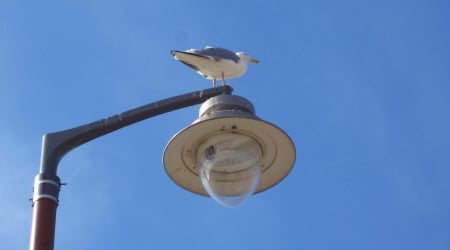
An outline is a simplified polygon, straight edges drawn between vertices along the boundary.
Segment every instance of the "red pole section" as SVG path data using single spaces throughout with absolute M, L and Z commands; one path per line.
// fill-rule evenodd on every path
M 55 229 L 56 221 L 56 212 L 58 204 L 58 198 L 61 184 L 58 176 L 42 173 L 36 176 L 33 191 L 33 214 L 30 241 L 30 250 L 53 250 L 54 248 Z
M 30 245 L 30 250 L 54 250 L 54 238 L 55 234 L 56 214 L 57 204 L 54 200 L 47 198 L 42 198 L 35 202 L 33 206 L 33 215 L 31 232 Z

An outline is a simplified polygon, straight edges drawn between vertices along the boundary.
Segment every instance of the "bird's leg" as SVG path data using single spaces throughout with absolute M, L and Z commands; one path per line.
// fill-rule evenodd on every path
M 222 70 L 222 85 L 225 86 L 226 84 L 224 78 L 224 73 Z

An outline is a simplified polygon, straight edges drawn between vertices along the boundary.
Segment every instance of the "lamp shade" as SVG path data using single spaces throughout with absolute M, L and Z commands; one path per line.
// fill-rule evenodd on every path
M 261 192 L 275 185 L 288 175 L 295 162 L 295 147 L 291 139 L 283 130 L 272 124 L 257 117 L 252 104 L 245 98 L 239 96 L 223 94 L 209 99 L 201 106 L 198 119 L 191 125 L 177 133 L 167 144 L 163 157 L 163 162 L 166 172 L 172 180 L 184 189 L 200 195 L 211 196 L 223 204 L 230 206 L 238 205 L 251 194 Z

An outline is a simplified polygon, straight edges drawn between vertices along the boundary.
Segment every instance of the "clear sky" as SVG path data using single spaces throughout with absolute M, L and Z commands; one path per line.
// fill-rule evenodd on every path
M 450 2 L 445 0 L 309 1 L 85 1 L 21 1 L 3 0 L 0 4 L 0 140 L 0 249 L 16 250 L 28 248 L 32 210 L 30 201 L 34 176 L 38 173 L 42 135 L 87 123 L 160 99 L 211 87 L 211 83 L 171 57 L 170 49 L 182 50 L 210 45 L 247 52 L 262 62 L 251 66 L 243 77 L 229 81 L 236 94 L 247 98 L 255 105 L 257 115 L 285 130 L 296 144 L 297 159 L 291 174 L 274 188 L 254 196 L 241 206 L 233 209 L 222 207 L 211 199 L 189 193 L 172 182 L 163 169 L 162 156 L 165 145 L 173 135 L 196 119 L 199 106 L 179 110 L 137 124 L 91 142 L 69 153 L 59 164 L 59 177 L 68 184 L 62 188 L 58 210 L 55 248 L 63 250 L 181 249 L 450 249 Z

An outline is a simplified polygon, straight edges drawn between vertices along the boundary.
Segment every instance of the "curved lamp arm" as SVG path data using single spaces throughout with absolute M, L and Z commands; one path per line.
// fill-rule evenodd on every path
M 224 86 L 197 91 L 154 102 L 113 116 L 67 130 L 46 134 L 43 136 L 40 173 L 52 174 L 56 174 L 58 163 L 63 156 L 71 150 L 87 142 L 127 126 L 152 117 L 175 110 L 201 103 L 212 97 L 222 94 L 231 94 L 232 88 L 228 85 Z
M 43 137 L 40 168 L 40 173 L 36 176 L 33 193 L 33 217 L 31 234 L 30 249 L 35 250 L 52 250 L 54 243 L 55 220 L 59 194 L 61 183 L 57 173 L 57 167 L 59 162 L 64 155 L 73 149 L 87 142 L 127 126 L 160 114 L 201 103 L 212 97 L 224 94 L 230 94 L 234 90 L 229 86 L 225 85 L 220 87 L 207 89 L 193 92 L 158 101 L 103 119 L 67 130 L 45 134 Z

